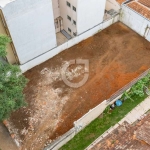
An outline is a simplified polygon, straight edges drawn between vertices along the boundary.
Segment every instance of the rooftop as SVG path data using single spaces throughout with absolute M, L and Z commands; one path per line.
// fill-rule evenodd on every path
M 148 1 L 150 0 L 141 0 L 137 1 L 132 1 L 127 4 L 127 6 L 139 13 L 146 18 L 150 20 L 150 3 Z
M 132 150 L 130 149 L 146 150 L 150 149 L 150 138 L 149 134 L 150 128 L 150 114 L 148 114 L 145 118 L 138 122 L 133 125 L 131 125 L 126 122 L 125 121 L 123 125 L 121 125 L 105 138 L 95 145 L 91 150 L 102 150 L 100 149 L 107 150 L 121 150 L 125 149 Z
M 4 6 L 11 2 L 16 0 L 0 0 L 0 7 L 3 7 L 1 8 L 6 7 Z
M 138 0 L 138 2 L 150 8 L 150 0 Z

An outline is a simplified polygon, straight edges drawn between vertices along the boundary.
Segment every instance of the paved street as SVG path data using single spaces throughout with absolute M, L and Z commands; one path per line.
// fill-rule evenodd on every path
M 1 122 L 0 125 L 0 150 L 18 150 L 17 146 L 15 144 L 11 138 L 7 130 L 3 124 Z

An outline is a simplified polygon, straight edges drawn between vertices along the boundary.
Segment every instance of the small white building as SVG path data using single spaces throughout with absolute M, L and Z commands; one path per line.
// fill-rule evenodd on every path
M 12 1 L 8 0 L 2 0 L 0 3 L 1 8 L 0 11 L 0 34 L 6 34 L 12 38 L 12 42 L 8 48 L 8 53 L 7 58 L 10 63 L 16 63 L 23 64 L 37 57 L 53 48 L 57 46 L 55 30 L 53 13 L 52 2 L 51 0 L 16 0 Z
M 106 0 L 0 0 L 0 34 L 5 34 L 11 37 L 12 41 L 7 50 L 8 54 L 7 55 L 7 59 L 9 63 L 17 63 L 22 65 L 51 50 L 59 45 L 63 44 L 65 42 L 69 39 L 79 35 L 93 28 L 99 24 L 102 23 L 104 15 L 105 10 L 105 6 Z M 57 41 L 62 39 L 60 38 L 64 39 L 60 42 Z

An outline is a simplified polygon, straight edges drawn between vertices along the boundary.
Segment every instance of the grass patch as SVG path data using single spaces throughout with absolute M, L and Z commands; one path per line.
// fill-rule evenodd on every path
M 123 105 L 119 107 L 115 107 L 115 108 L 110 114 L 105 112 L 102 118 L 99 117 L 96 119 L 91 123 L 84 129 L 81 131 L 71 140 L 61 148 L 59 149 L 62 150 L 82 150 L 86 148 L 89 145 L 96 139 L 112 126 L 113 126 L 117 123 L 129 112 L 145 99 L 147 96 L 145 95 L 141 97 L 136 95 L 131 97 L 134 101 L 131 101 L 131 99 L 126 99 L 128 100 L 124 101 Z

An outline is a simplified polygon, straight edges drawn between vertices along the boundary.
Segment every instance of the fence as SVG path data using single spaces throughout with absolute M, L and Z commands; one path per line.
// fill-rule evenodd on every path
M 104 101 L 100 104 L 94 108 L 92 109 L 82 117 L 78 120 L 74 122 L 74 127 L 63 135 L 57 139 L 44 149 L 45 150 L 58 150 L 60 148 L 69 141 L 79 132 L 83 129 L 94 120 L 103 112 L 108 105 L 106 102 L 106 100 Z
M 124 5 L 123 3 L 120 15 L 120 21 L 122 22 L 136 32 L 147 40 L 150 41 L 150 20 L 143 16 L 137 12 L 128 7 L 125 3 Z
M 74 122 L 74 127 L 62 136 L 55 141 L 51 143 L 48 147 L 45 148 L 45 150 L 57 150 L 65 144 L 70 140 L 79 132 L 83 129 L 94 120 L 104 111 L 107 106 L 111 104 L 115 101 L 121 97 L 124 92 L 125 91 L 129 90 L 131 87 L 133 85 L 142 78 L 147 75 L 150 71 L 150 69 L 147 70 L 139 76 L 133 80 L 128 84 L 122 88 L 114 94 L 107 100 L 105 100 L 100 104 L 94 108 L 92 109 L 86 114 L 78 120 Z
M 53 49 L 38 57 L 22 65 L 20 65 L 20 67 L 23 73 L 24 72 L 25 72 L 30 69 L 42 63 L 56 55 L 64 50 L 69 48 L 88 38 L 92 36 L 98 32 L 106 28 L 114 23 L 119 21 L 119 14 L 117 14 L 117 15 L 105 21 L 100 24 L 99 24 L 91 29 L 90 29 L 87 31 L 73 38 L 61 45 Z

